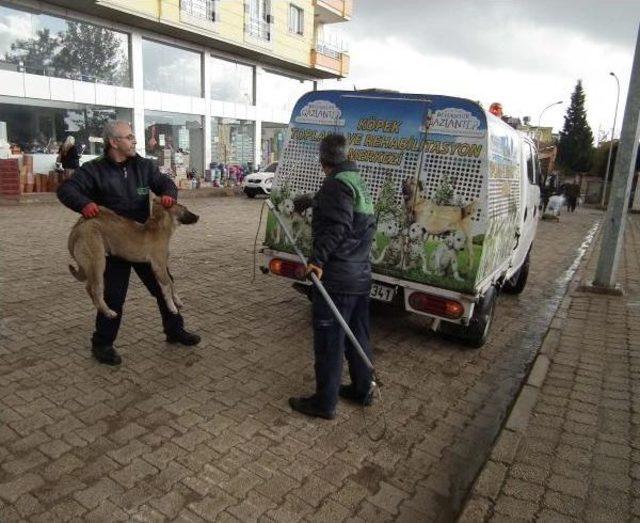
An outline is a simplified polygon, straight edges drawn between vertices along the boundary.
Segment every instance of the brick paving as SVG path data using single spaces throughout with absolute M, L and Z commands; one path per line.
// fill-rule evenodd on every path
M 374 309 L 373 345 L 385 398 L 389 431 L 384 441 L 372 442 L 365 434 L 361 409 L 341 403 L 336 421 L 312 420 L 289 411 L 287 397 L 312 391 L 313 384 L 309 303 L 282 280 L 260 274 L 251 282 L 253 252 L 260 202 L 240 198 L 190 199 L 186 204 L 202 217 L 198 224 L 178 230 L 172 248 L 172 269 L 184 303 L 187 326 L 203 335 L 203 343 L 195 349 L 166 345 L 154 302 L 133 276 L 117 346 L 125 362 L 115 370 L 92 361 L 88 350 L 94 312 L 84 288 L 67 271 L 66 236 L 76 217 L 57 203 L 0 207 L 0 295 L 3 303 L 0 336 L 0 521 L 352 521 L 445 521 L 453 519 L 486 456 L 560 302 L 567 268 L 599 214 L 585 209 L 556 223 L 542 222 L 534 250 L 529 288 L 519 297 L 501 296 L 490 342 L 480 350 L 467 350 L 432 335 L 423 319 L 379 306 Z M 574 400 L 585 405 L 567 420 L 575 429 L 570 439 L 562 438 L 563 469 L 543 478 L 563 490 L 538 495 L 553 510 L 564 499 L 591 499 L 580 472 L 586 465 L 589 444 L 599 450 L 599 479 L 613 494 L 606 499 L 614 508 L 639 475 L 630 462 L 637 452 L 614 438 L 600 440 L 589 430 L 602 414 L 610 427 L 631 427 L 630 369 L 612 360 L 607 385 L 606 415 L 592 408 L 597 386 L 590 375 L 604 364 L 596 349 Z M 524 468 L 504 489 L 516 493 L 524 482 L 533 494 L 551 442 L 522 450 Z M 542 408 L 567 400 L 568 370 L 553 377 L 561 394 Z M 507 496 L 500 503 L 506 515 L 526 503 L 521 497 Z M 380 405 L 368 409 L 372 432 L 379 433 Z M 617 322 L 626 325 L 634 309 L 612 301 L 610 307 L 625 313 Z M 501 480 L 507 477 L 504 462 L 496 461 L 493 474 Z M 594 342 L 604 331 L 595 320 L 590 328 Z M 627 340 L 626 333 L 611 334 L 611 343 Z M 628 475 L 619 474 L 617 463 L 630 465 Z M 575 313 L 591 314 L 589 306 Z M 568 332 L 580 330 L 577 322 Z
M 640 336 L 640 215 L 628 217 L 624 248 L 617 277 L 626 292 L 624 296 L 601 295 L 582 292 L 581 285 L 593 281 L 599 247 L 594 249 L 575 278 L 545 341 L 542 352 L 550 364 L 545 379 L 533 384 L 531 408 L 513 427 L 504 429 L 473 489 L 473 493 L 459 521 L 463 522 L 496 521 L 566 521 L 611 522 L 640 521 Z

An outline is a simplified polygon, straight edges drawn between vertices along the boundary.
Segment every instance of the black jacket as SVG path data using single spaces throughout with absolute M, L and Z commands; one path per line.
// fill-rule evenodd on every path
M 115 163 L 106 155 L 85 163 L 75 171 L 72 177 L 66 181 L 58 188 L 57 195 L 62 204 L 79 213 L 90 202 L 109 208 L 121 216 L 144 223 L 149 216 L 149 190 L 158 195 L 168 195 L 177 199 L 177 188 L 170 178 L 160 173 L 152 161 L 138 155 L 120 164 Z
M 368 294 L 371 286 L 371 266 L 369 258 L 372 241 L 375 231 L 375 222 L 371 197 L 368 190 L 359 175 L 356 165 L 351 162 L 344 162 L 328 175 L 313 200 L 312 228 L 313 248 L 310 262 L 323 268 L 323 283 L 329 292 L 348 294 Z
M 73 145 L 67 150 L 66 155 L 60 148 L 60 156 L 62 167 L 65 169 L 75 169 L 79 167 L 79 161 L 80 155 L 77 146 Z

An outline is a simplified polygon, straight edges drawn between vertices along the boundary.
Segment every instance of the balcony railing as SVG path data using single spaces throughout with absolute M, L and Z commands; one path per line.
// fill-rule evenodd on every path
M 311 56 L 311 66 L 342 77 L 347 76 L 349 69 L 349 57 L 346 44 L 344 42 L 326 41 L 318 39 L 315 43 Z
M 204 20 L 212 22 L 216 22 L 217 12 L 217 0 L 180 0 L 180 9 L 181 13 L 200 20 Z
M 245 24 L 245 32 L 250 36 L 257 39 L 267 42 L 271 40 L 271 24 L 264 20 L 264 19 L 252 17 L 248 17 Z

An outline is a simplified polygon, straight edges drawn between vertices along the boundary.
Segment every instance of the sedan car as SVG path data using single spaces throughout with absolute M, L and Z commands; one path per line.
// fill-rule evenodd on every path
M 273 162 L 263 169 L 255 173 L 253 173 L 245 177 L 243 184 L 243 191 L 249 198 L 253 198 L 259 194 L 270 195 L 274 175 L 278 164 L 278 162 Z

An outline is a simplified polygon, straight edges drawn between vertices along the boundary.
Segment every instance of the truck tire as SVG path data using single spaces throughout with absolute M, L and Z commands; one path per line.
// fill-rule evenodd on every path
M 496 300 L 498 293 L 496 287 L 492 286 L 487 291 L 476 306 L 472 317 L 468 325 L 461 325 L 445 321 L 441 321 L 438 331 L 448 337 L 452 337 L 470 347 L 479 348 L 485 344 L 489 337 L 494 314 Z
M 507 293 L 516 295 L 522 293 L 526 285 L 528 278 L 530 263 L 530 251 L 526 256 L 522 265 L 518 271 L 510 279 L 505 281 L 503 285 L 502 290 Z

